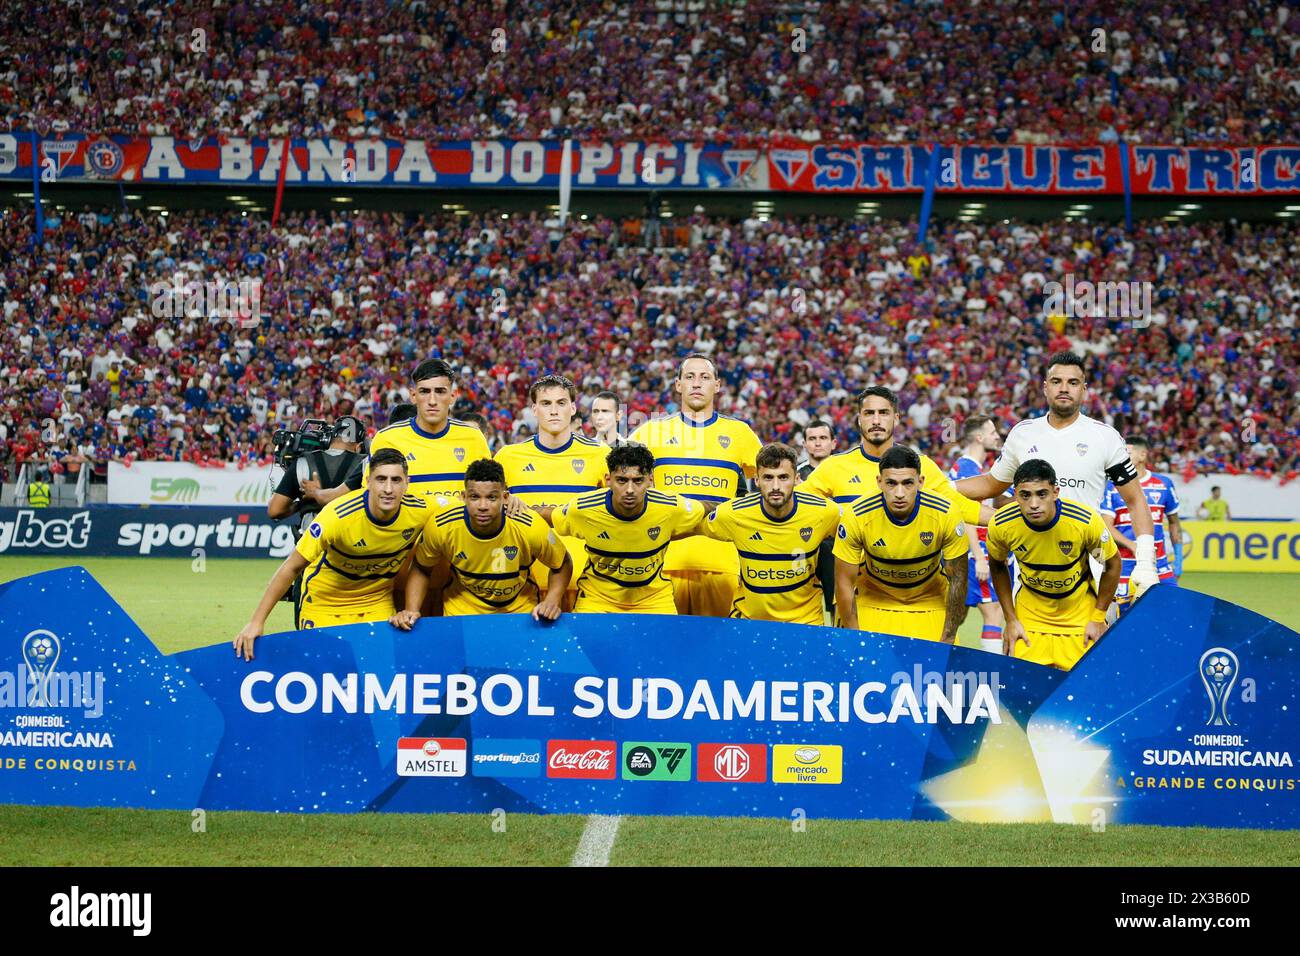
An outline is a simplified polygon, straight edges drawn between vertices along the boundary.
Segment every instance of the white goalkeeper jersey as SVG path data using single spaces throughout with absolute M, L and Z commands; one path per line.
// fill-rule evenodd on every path
M 1000 455 L 989 471 L 999 481 L 1011 482 L 1017 468 L 1029 459 L 1044 459 L 1053 465 L 1062 497 L 1072 499 L 1095 509 L 1099 508 L 1109 480 L 1114 482 L 1117 487 L 1137 478 L 1137 473 L 1129 458 L 1125 441 L 1114 428 L 1100 421 L 1081 414 L 1064 429 L 1052 428 L 1046 416 L 1023 420 L 1013 427 L 1005 441 Z

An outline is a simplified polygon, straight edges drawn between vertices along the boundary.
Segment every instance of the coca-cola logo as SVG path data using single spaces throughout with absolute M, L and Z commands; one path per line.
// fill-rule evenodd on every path
M 548 777 L 557 778 L 600 779 L 614 779 L 616 772 L 614 761 L 615 745 L 613 741 L 591 741 L 553 740 L 548 742 Z

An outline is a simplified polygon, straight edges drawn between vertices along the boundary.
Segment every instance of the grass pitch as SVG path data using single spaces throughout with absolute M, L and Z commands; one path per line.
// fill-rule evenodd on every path
M 189 812 L 0 806 L 0 865 L 422 865 L 565 865 L 572 859 L 587 820 L 580 816 L 437 814 L 296 815 L 237 812 L 208 813 L 200 826 Z M 611 865 L 1086 866 L 1300 866 L 1300 843 L 1291 832 L 1112 825 L 1100 833 L 1086 827 L 1051 824 L 806 820 L 801 830 L 789 819 L 627 817 L 622 819 L 610 857 Z M 87 558 L 79 560 L 166 654 L 230 640 L 247 619 L 278 562 L 271 560 L 209 560 L 201 573 L 185 558 Z M 1185 574 L 1182 586 L 1232 601 L 1300 630 L 1300 603 L 1292 600 L 1297 574 Z M 71 564 L 62 558 L 0 558 L 0 582 Z M 292 629 L 292 608 L 281 603 L 268 621 L 267 633 Z M 962 644 L 977 647 L 981 619 L 973 609 L 959 633 Z

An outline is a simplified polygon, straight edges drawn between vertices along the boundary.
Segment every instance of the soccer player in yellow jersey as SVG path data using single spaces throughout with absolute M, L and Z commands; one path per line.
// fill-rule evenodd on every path
M 654 483 L 656 490 L 715 505 L 739 496 L 746 479 L 754 475 L 754 459 L 762 444 L 747 423 L 716 413 L 715 404 L 719 383 L 716 367 L 710 357 L 698 353 L 687 356 L 679 366 L 673 388 L 680 396 L 681 410 L 678 415 L 645 423 L 630 436 L 629 441 L 646 445 L 656 460 Z M 725 542 L 699 537 L 675 543 L 668 550 L 665 569 L 673 580 L 678 613 L 723 617 L 730 615 L 740 565 L 734 547 Z
M 603 487 L 607 472 L 605 458 L 609 450 L 605 445 L 574 432 L 572 420 L 576 405 L 577 389 L 569 379 L 558 375 L 546 375 L 534 381 L 529 389 L 529 401 L 537 421 L 538 433 L 530 440 L 501 447 L 494 456 L 503 468 L 511 499 L 533 509 L 561 507 L 580 494 Z M 561 538 L 576 567 L 585 557 L 582 542 L 576 537 Z M 546 570 L 540 562 L 533 567 L 534 580 L 543 588 L 546 584 Z M 571 581 L 569 608 L 577 593 Z
M 413 373 L 413 401 L 417 408 L 415 418 L 379 430 L 371 441 L 371 453 L 386 448 L 396 448 L 406 458 L 410 472 L 410 493 L 421 497 L 460 495 L 463 490 L 465 467 L 470 462 L 492 456 L 481 431 L 473 425 L 448 417 L 457 394 L 454 370 L 444 361 L 433 358 L 420 364 Z
M 418 611 L 425 597 L 433 570 L 443 567 L 450 569 L 443 590 L 443 615 L 448 616 L 500 613 L 531 613 L 535 620 L 557 620 L 561 613 L 563 597 L 574 566 L 564 547 L 542 518 L 527 511 L 507 515 L 506 506 L 510 493 L 501 464 L 490 459 L 481 459 L 468 465 L 462 502 L 431 515 L 415 553 L 405 592 L 407 610 L 395 613 L 390 621 L 401 630 L 409 630 L 421 616 Z M 539 562 L 551 570 L 544 597 L 530 576 L 530 568 Z
M 730 616 L 738 618 L 820 625 L 824 623 L 822 584 L 817 571 L 817 552 L 823 540 L 833 539 L 840 520 L 840 508 L 830 501 L 795 489 L 797 456 L 793 448 L 781 443 L 765 444 L 756 457 L 756 482 L 759 492 L 720 504 L 709 516 L 704 531 L 711 537 L 735 544 L 739 558 L 739 589 Z
M 876 483 L 879 493 L 844 506 L 834 551 L 836 562 L 837 609 L 842 626 L 953 644 L 964 610 L 969 545 L 960 516 L 948 500 L 926 491 L 920 455 L 905 446 L 892 447 L 881 456 Z
M 299 573 L 309 568 L 303 580 L 300 627 L 317 628 L 352 623 L 388 620 L 394 614 L 393 581 L 405 564 L 418 541 L 429 512 L 424 499 L 408 494 L 407 467 L 405 457 L 391 448 L 372 454 L 365 488 L 340 497 L 326 505 L 290 554 L 272 577 L 252 617 L 233 641 L 236 655 L 252 660 L 254 642 L 263 632 L 268 615 Z
M 612 450 L 607 457 L 610 489 L 584 494 L 559 509 L 545 509 L 541 512 L 559 534 L 576 536 L 585 542 L 586 562 L 579 579 L 575 612 L 677 613 L 673 595 L 674 584 L 664 573 L 665 552 L 673 539 L 703 532 L 706 515 L 713 507 L 711 503 L 699 503 L 683 497 L 665 494 L 651 488 L 656 460 L 643 445 L 628 445 Z
M 1029 459 L 1020 464 L 1013 475 L 1014 501 L 998 509 L 988 530 L 987 542 L 991 578 L 1007 621 L 1003 633 L 1004 654 L 1069 671 L 1107 628 L 1106 614 L 1114 596 L 1123 565 L 1116 545 L 1095 508 L 1060 498 L 1055 469 L 1044 459 Z M 1018 564 L 1020 585 L 1014 596 L 1006 562 L 1013 554 Z M 1088 556 L 1092 555 L 1105 564 L 1095 591 Z

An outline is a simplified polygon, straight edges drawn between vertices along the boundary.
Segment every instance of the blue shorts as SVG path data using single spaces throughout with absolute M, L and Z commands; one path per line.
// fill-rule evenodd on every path
M 979 581 L 976 574 L 976 564 L 975 557 L 973 554 L 968 561 L 968 586 L 965 605 L 969 607 L 985 604 L 997 603 L 997 597 L 991 581 Z

